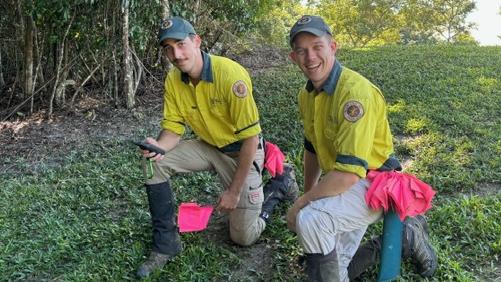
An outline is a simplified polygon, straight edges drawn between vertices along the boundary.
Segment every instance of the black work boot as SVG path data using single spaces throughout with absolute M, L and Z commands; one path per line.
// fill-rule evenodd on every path
M 414 217 L 408 217 L 404 222 L 403 241 L 402 246 L 403 258 L 411 257 L 412 261 L 416 268 L 416 272 L 420 274 L 423 277 L 431 277 L 435 272 L 438 266 L 438 262 L 437 255 L 430 243 L 428 235 L 429 229 L 428 225 L 424 216 L 420 215 Z
M 165 182 L 146 186 L 153 229 L 153 244 L 152 251 L 149 257 L 137 271 L 137 276 L 143 278 L 149 276 L 151 272 L 164 266 L 166 262 L 175 257 L 182 249 L 181 241 L 175 221 L 175 208 L 172 190 L 168 182 Z
M 366 270 L 375 265 L 379 264 L 381 248 L 382 248 L 382 236 L 378 236 L 371 239 L 359 246 L 348 267 L 349 279 L 354 280 Z M 411 251 L 415 236 L 419 233 L 414 232 L 413 225 L 421 225 L 425 235 L 426 233 L 426 239 L 429 231 L 428 225 L 424 216 L 419 215 L 415 217 L 407 217 L 404 222 L 402 238 L 402 259 L 411 258 L 415 252 Z M 417 272 L 422 275 L 423 271 L 426 274 L 432 272 L 427 276 L 422 277 L 428 277 L 432 275 L 436 268 L 431 260 L 421 259 L 413 262 L 418 265 Z
M 148 277 L 151 273 L 152 272 L 157 269 L 161 269 L 166 263 L 174 258 L 174 256 L 159 253 L 152 251 L 149 256 L 147 260 L 143 263 L 137 271 L 137 276 L 140 278 L 144 278 Z
M 348 267 L 348 272 L 349 280 L 352 281 L 356 279 L 359 276 L 366 270 L 375 265 L 379 264 L 381 248 L 382 248 L 382 236 L 378 236 L 371 239 L 360 245 L 352 259 Z
M 263 188 L 264 197 L 264 201 L 262 207 L 262 211 L 260 217 L 267 221 L 271 215 L 275 206 L 279 203 L 285 201 L 294 201 L 298 198 L 299 189 L 295 178 L 295 174 L 292 166 L 284 164 L 284 170 L 281 175 L 277 175 L 269 180 Z
M 308 282 L 321 282 L 336 281 L 340 281 L 339 272 L 339 268 L 338 264 L 337 255 L 334 249 L 332 252 L 326 255 L 318 254 L 306 254 L 305 257 L 306 267 L 306 271 L 308 278 Z

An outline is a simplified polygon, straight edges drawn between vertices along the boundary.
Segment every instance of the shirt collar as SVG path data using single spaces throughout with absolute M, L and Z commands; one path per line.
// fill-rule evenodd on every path
M 333 67 L 330 72 L 329 76 L 320 89 L 320 90 L 325 92 L 329 95 L 333 95 L 333 94 L 335 90 L 340 76 L 342 71 L 342 65 L 336 60 Z M 309 79 L 305 87 L 308 92 L 312 92 L 314 89 L 313 83 Z
M 203 66 L 201 74 L 201 80 L 203 80 L 207 82 L 213 82 L 213 77 L 211 65 L 211 59 L 209 55 L 203 51 L 201 51 L 202 54 Z M 181 72 L 181 79 L 184 83 L 189 84 L 189 76 L 187 73 Z

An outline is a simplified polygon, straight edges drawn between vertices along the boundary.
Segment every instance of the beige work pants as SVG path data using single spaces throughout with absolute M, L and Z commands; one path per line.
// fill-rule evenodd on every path
M 166 153 L 165 157 L 160 161 L 155 162 L 153 169 L 153 177 L 146 182 L 147 185 L 158 184 L 166 181 L 176 174 L 205 171 L 215 171 L 219 177 L 224 189 L 228 188 L 232 180 L 236 170 L 238 162 L 238 153 L 223 153 L 216 148 L 200 140 L 183 140 L 173 149 Z M 253 244 L 259 237 L 266 226 L 265 221 L 259 217 L 264 198 L 263 193 L 263 186 L 261 174 L 253 164 L 242 189 L 239 202 L 236 209 L 229 214 L 230 238 L 236 243 L 243 246 L 247 246 Z M 262 171 L 264 160 L 264 150 L 258 149 L 254 161 Z

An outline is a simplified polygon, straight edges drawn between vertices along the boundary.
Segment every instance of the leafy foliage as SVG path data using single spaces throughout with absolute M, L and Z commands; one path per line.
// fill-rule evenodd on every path
M 384 0 L 372 1 L 366 0 L 362 1 L 348 0 L 341 0 L 339 1 L 321 1 L 319 8 L 321 14 L 331 26 L 336 39 L 344 44 L 361 47 L 373 45 L 383 45 L 380 43 L 393 42 L 399 41 L 398 30 L 400 24 L 398 20 L 398 10 L 401 0 Z
M 290 29 L 293 25 L 302 15 L 315 13 L 312 10 L 302 5 L 301 0 L 287 0 L 285 1 L 281 1 L 266 13 L 261 14 L 256 21 L 256 30 L 252 33 L 256 39 L 256 41 L 284 48 L 288 48 L 288 37 Z
M 2 12 L 0 34 L 1 38 L 14 38 L 14 40 L 1 40 L 0 46 L 3 61 L 9 71 L 5 73 L 12 95 L 2 95 L 1 109 L 12 113 L 11 102 L 24 104 L 25 97 L 18 93 L 32 93 L 24 90 L 22 70 L 34 68 L 34 73 L 25 79 L 31 83 L 24 88 L 34 88 L 33 111 L 45 109 L 47 101 L 53 101 L 51 95 L 59 89 L 56 99 L 57 107 L 62 108 L 68 105 L 66 95 L 65 81 L 75 86 L 67 88 L 75 95 L 88 92 L 83 88 L 84 80 L 90 91 L 97 89 L 103 102 L 109 102 L 119 105 L 127 99 L 127 106 L 133 105 L 129 94 L 125 100 L 121 94 L 131 87 L 118 85 L 121 78 L 134 76 L 134 79 L 148 79 L 139 75 L 150 70 L 143 71 L 145 67 L 160 66 L 161 58 L 157 48 L 158 44 L 156 34 L 166 3 L 173 15 L 181 15 L 192 21 L 205 40 L 205 48 L 222 54 L 234 45 L 241 49 L 246 44 L 235 44 L 242 34 L 254 28 L 256 19 L 279 2 L 275 0 L 235 1 L 126 1 L 92 1 L 88 0 L 68 1 L 48 0 L 44 1 L 20 0 L 18 1 L 4 1 L 0 4 Z M 122 57 L 130 45 L 133 66 L 123 67 L 125 61 Z M 34 36 L 24 26 L 32 18 L 34 22 Z M 130 13 L 127 22 L 127 29 L 123 29 L 125 6 Z M 142 81 L 143 88 L 148 86 L 148 81 Z M 24 56 L 28 50 L 35 56 Z M 128 30 L 124 37 L 122 37 L 123 30 Z M 28 62 L 23 61 L 23 57 L 29 58 Z M 33 41 L 33 46 L 26 43 Z M 127 48 L 123 46 L 129 41 Z M 20 112 L 27 110 L 25 106 Z
M 215 53 L 223 54 L 230 49 L 236 49 L 238 53 L 245 49 L 245 43 L 241 43 L 241 37 L 246 34 L 254 30 L 259 19 L 280 2 L 276 0 L 257 0 L 247 1 L 241 0 L 207 1 L 194 0 L 190 1 L 172 1 L 171 9 L 174 16 L 180 16 L 188 20 L 193 23 L 196 30 L 204 40 L 203 48 Z
M 316 4 L 318 14 L 322 15 L 332 27 L 335 37 L 345 45 L 356 47 L 377 46 L 392 43 L 427 43 L 444 41 L 449 42 L 474 42 L 469 32 L 475 25 L 466 22 L 466 17 L 475 7 L 474 1 L 470 0 L 453 1 L 447 0 L 379 0 L 375 1 L 365 0 L 361 1 L 349 0 L 330 1 L 326 0 Z
M 472 42 L 473 40 L 470 34 L 470 30 L 474 27 L 474 24 L 466 22 L 466 16 L 475 9 L 475 1 L 467 0 L 456 1 L 440 0 L 427 1 L 425 0 L 408 0 L 402 7 L 401 16 L 405 24 L 401 30 L 402 41 L 405 43 L 430 43 L 439 41 L 454 42 Z
M 470 23 L 466 23 L 466 17 L 471 11 L 475 9 L 475 1 L 471 0 L 462 0 L 458 1 L 444 0 L 435 0 L 433 3 L 433 16 L 436 18 L 438 25 L 435 29 L 438 35 L 445 39 L 449 43 L 461 35 L 467 34 L 470 29 L 474 27 L 474 25 Z
M 0 2 L 0 47 L 3 88 L 12 93 L 0 97 L 0 115 L 10 117 L 17 113 L 22 114 L 53 109 L 52 102 L 55 94 L 55 107 L 59 109 L 74 105 L 75 99 L 98 92 L 100 102 L 130 107 L 134 104 L 133 93 L 140 92 L 151 85 L 151 72 L 163 72 L 166 60 L 159 52 L 157 38 L 158 24 L 165 11 L 169 10 L 171 15 L 178 15 L 190 20 L 204 40 L 202 46 L 206 50 L 216 54 L 239 54 L 261 44 L 287 47 L 290 27 L 303 14 L 321 14 L 332 27 L 336 38 L 342 46 L 365 47 L 399 43 L 403 44 L 445 42 L 476 43 L 469 32 L 474 26 L 466 21 L 466 16 L 476 7 L 473 0 L 454 1 L 450 0 L 339 0 L 335 1 L 319 0 L 304 1 L 298 0 L 254 0 L 250 1 L 238 0 L 137 1 L 93 0 L 62 1 L 52 0 L 41 1 L 19 0 Z M 122 38 L 124 9 L 126 3 L 129 10 L 127 34 Z M 124 60 L 123 56 L 129 48 L 123 46 L 129 40 L 131 59 Z M 34 28 L 25 28 L 32 18 L 35 24 Z M 23 96 L 32 94 L 31 103 Z M 134 89 L 128 83 L 133 81 Z

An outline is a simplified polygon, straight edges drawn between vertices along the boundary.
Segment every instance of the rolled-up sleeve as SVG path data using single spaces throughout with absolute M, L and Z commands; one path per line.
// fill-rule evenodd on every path
M 174 89 L 173 86 L 172 76 L 168 75 L 165 81 L 165 87 L 163 107 L 163 118 L 161 122 L 161 128 L 168 130 L 181 136 L 185 133 L 185 122 L 182 116 L 179 108 L 176 102 Z

